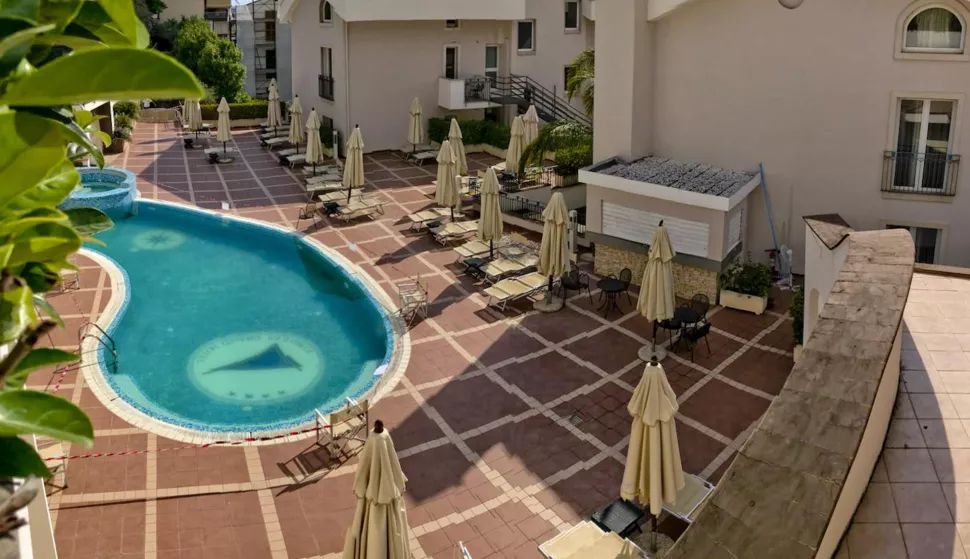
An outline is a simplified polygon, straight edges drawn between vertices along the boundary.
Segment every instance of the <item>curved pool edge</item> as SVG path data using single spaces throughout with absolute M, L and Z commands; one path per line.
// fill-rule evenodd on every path
M 274 429 L 247 431 L 206 431 L 168 422 L 146 413 L 125 400 L 124 396 L 116 391 L 106 377 L 109 373 L 105 371 L 98 340 L 90 337 L 81 342 L 81 368 L 86 382 L 101 404 L 123 420 L 140 429 L 170 439 L 193 444 L 202 444 L 224 441 L 245 445 L 266 445 L 300 440 L 314 436 L 314 431 L 300 432 L 316 427 L 316 422 L 311 420 Z M 357 399 L 369 399 L 372 406 L 389 393 L 398 383 L 406 370 L 411 354 L 410 335 L 391 298 L 377 282 L 343 255 L 305 234 L 280 225 L 171 202 L 138 198 L 137 203 L 154 204 L 207 215 L 219 219 L 227 219 L 281 232 L 304 243 L 341 268 L 342 272 L 357 280 L 361 288 L 383 311 L 383 318 L 390 326 L 391 354 L 377 369 L 384 368 L 383 373 Z M 111 258 L 93 250 L 82 248 L 80 254 L 94 261 L 106 271 L 111 289 L 111 294 L 107 305 L 93 323 L 110 334 L 124 316 L 129 298 L 129 283 L 126 271 Z

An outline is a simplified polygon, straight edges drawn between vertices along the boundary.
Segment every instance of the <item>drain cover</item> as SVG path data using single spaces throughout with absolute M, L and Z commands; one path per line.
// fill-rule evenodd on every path
M 586 420 L 584 416 L 581 413 L 577 412 L 569 416 L 568 420 L 572 425 L 577 426 L 581 424 Z

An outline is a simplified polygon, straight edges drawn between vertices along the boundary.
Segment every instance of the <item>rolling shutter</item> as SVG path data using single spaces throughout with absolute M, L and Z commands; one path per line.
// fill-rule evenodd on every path
M 603 201 L 603 234 L 639 243 L 648 244 L 652 241 L 655 230 L 662 218 L 668 231 L 674 250 L 678 253 L 687 254 L 707 258 L 709 242 L 709 225 L 705 223 L 664 216 L 660 214 L 639 210 Z

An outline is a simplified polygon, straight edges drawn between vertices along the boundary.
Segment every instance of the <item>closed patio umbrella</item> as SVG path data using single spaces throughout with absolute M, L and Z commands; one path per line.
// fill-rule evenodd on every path
M 347 143 L 347 147 L 343 179 L 344 186 L 348 189 L 347 201 L 349 202 L 354 188 L 362 188 L 365 183 L 363 165 L 363 154 L 364 144 L 361 132 L 359 126 L 356 126 Z
M 568 270 L 569 263 L 566 234 L 568 219 L 568 210 L 561 192 L 555 192 L 543 212 L 544 225 L 539 257 L 538 270 L 541 274 L 549 278 L 549 291 L 552 292 L 554 278 L 564 275 Z
M 510 141 L 507 151 L 506 164 L 506 170 L 511 173 L 518 173 L 523 170 L 519 168 L 519 164 L 524 148 L 524 123 L 521 115 L 515 117 L 512 123 Z
M 226 154 L 226 143 L 232 140 L 231 139 L 230 108 L 225 97 L 223 97 L 220 102 L 217 109 L 218 116 L 217 127 L 217 141 L 223 142 L 224 152 L 224 157 Z
M 480 213 L 478 232 L 479 239 L 489 242 L 490 257 L 494 258 L 494 240 L 501 238 L 503 233 L 503 225 L 499 200 L 500 189 L 494 167 L 489 167 L 485 175 L 484 183 L 481 188 Z
M 280 99 L 277 84 L 274 77 L 270 82 L 268 94 L 267 119 L 267 127 L 272 127 L 275 135 L 277 127 L 281 126 L 283 121 L 281 112 Z
M 303 112 L 298 95 L 295 95 L 290 107 L 290 124 L 289 128 L 288 141 L 295 145 L 298 153 L 299 145 L 304 141 L 303 128 L 303 121 L 302 116 Z
M 455 154 L 448 139 L 442 142 L 437 158 L 438 166 L 435 194 L 435 201 L 438 205 L 451 208 L 451 219 L 454 220 L 454 207 L 460 206 L 461 201 L 456 179 L 456 172 Z
M 651 243 L 637 304 L 637 310 L 648 320 L 653 321 L 653 333 L 650 345 L 640 349 L 639 357 L 645 361 L 655 358 L 661 361 L 667 354 L 662 348 L 657 348 L 655 342 L 658 322 L 673 318 L 675 303 L 672 259 L 676 254 L 671 245 L 668 233 L 661 220 Z
M 410 115 L 408 137 L 408 143 L 412 145 L 412 153 L 417 152 L 417 146 L 423 142 L 422 108 L 419 100 L 416 96 L 412 101 L 410 107 Z
M 648 509 L 654 520 L 654 549 L 656 546 L 656 520 L 664 505 L 675 503 L 678 493 L 685 485 L 674 418 L 678 409 L 677 398 L 666 378 L 663 367 L 655 360 L 646 364 L 642 378 L 635 389 L 627 408 L 633 419 L 627 456 L 620 493 L 621 497 L 628 500 L 637 500 Z
M 202 127 L 201 108 L 199 100 L 186 100 L 185 104 L 186 118 L 188 128 L 196 133 L 196 139 L 198 139 L 198 133 Z
M 468 173 L 468 169 L 467 160 L 462 138 L 462 134 L 457 119 L 452 118 L 448 138 L 455 156 L 456 174 L 460 175 L 464 175 Z
M 323 163 L 324 157 L 319 133 L 320 125 L 319 119 L 313 107 L 306 122 L 307 136 L 307 146 L 305 162 L 311 164 L 312 174 L 315 174 L 315 165 Z
M 523 118 L 523 142 L 525 146 L 531 144 L 536 138 L 538 134 L 539 124 L 539 118 L 534 105 L 530 105 Z
M 368 437 L 361 453 L 354 480 L 354 491 L 357 501 L 353 522 L 347 533 L 342 559 L 411 559 L 409 530 L 403 496 L 406 486 L 407 478 L 403 472 L 391 437 L 378 419 L 373 431 Z

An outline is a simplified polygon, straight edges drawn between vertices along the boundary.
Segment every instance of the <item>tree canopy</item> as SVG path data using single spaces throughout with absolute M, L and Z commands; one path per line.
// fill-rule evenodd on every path
M 244 89 L 245 69 L 241 62 L 243 52 L 230 41 L 219 38 L 206 21 L 196 17 L 183 20 L 180 25 L 174 42 L 173 55 L 188 68 L 215 93 L 217 99 L 225 96 L 229 102 L 239 102 L 248 100 Z

